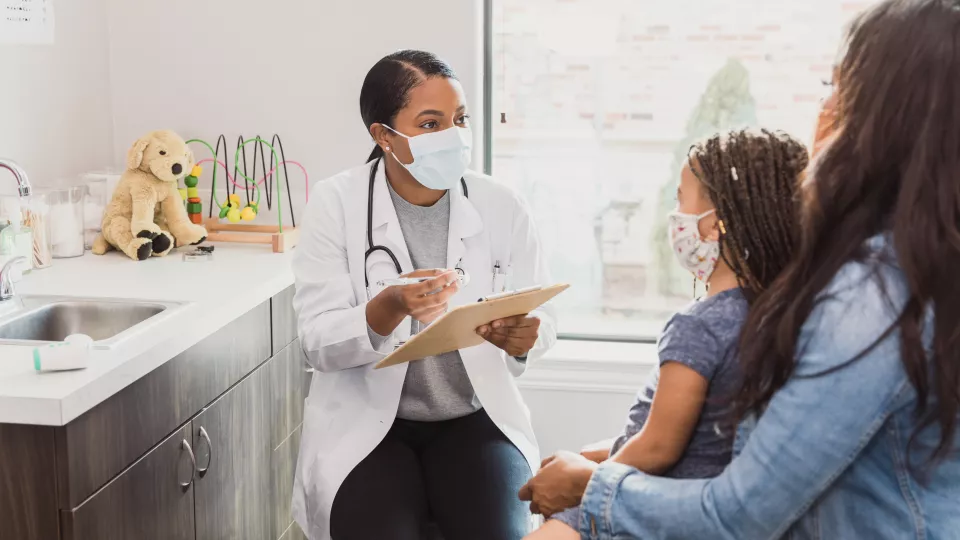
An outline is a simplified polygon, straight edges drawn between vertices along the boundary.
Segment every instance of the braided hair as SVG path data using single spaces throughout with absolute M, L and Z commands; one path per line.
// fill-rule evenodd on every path
M 790 260 L 797 245 L 799 220 L 799 190 L 802 174 L 809 162 L 809 155 L 804 145 L 783 132 L 741 130 L 714 136 L 692 147 L 688 156 L 691 169 L 700 181 L 715 207 L 720 229 L 721 256 L 737 277 L 750 303 L 771 285 Z

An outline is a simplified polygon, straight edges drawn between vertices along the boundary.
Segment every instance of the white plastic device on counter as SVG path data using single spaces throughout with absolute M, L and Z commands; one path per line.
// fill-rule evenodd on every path
M 33 353 L 34 368 L 39 372 L 75 370 L 88 367 L 94 341 L 89 336 L 82 334 L 73 334 L 65 338 L 63 342 L 54 343 L 49 345 L 34 348 Z

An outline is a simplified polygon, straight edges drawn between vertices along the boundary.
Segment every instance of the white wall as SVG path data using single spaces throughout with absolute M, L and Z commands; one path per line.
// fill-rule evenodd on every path
M 108 38 L 104 0 L 58 0 L 54 3 L 56 18 L 55 44 L 51 45 L 22 45 L 0 44 L 0 156 L 15 160 L 22 165 L 35 184 L 46 184 L 107 165 L 112 157 L 112 128 L 108 63 Z M 0 171 L 0 193 L 15 194 L 15 185 L 6 171 Z
M 378 3 L 318 0 L 166 0 L 57 0 L 57 41 L 55 46 L 14 47 L 0 44 L 0 153 L 18 160 L 39 184 L 122 161 L 127 147 L 145 131 L 169 127 L 188 137 L 202 137 L 213 143 L 220 132 L 228 135 L 231 155 L 237 135 L 282 135 L 288 159 L 303 161 L 315 180 L 362 163 L 372 146 L 359 118 L 358 95 L 364 74 L 380 57 L 402 47 L 432 50 L 447 59 L 459 73 L 473 110 L 477 168 L 482 162 L 482 0 L 412 0 Z M 560 345 L 558 353 L 531 368 L 520 382 L 530 409 L 544 455 L 616 435 L 647 369 L 644 365 L 589 364 L 582 359 L 599 360 L 596 344 L 583 350 Z M 13 183 L 0 180 L 0 193 L 12 190 Z
M 518 381 L 524 398 L 530 409 L 533 424 L 542 454 L 546 456 L 560 450 L 578 450 L 585 445 L 618 436 L 622 428 L 629 408 L 635 400 L 636 394 L 644 385 L 652 369 L 658 362 L 657 345 L 604 342 L 579 342 L 562 340 L 544 358 L 532 364 Z
M 574 387 L 540 388 L 521 387 L 521 392 L 531 412 L 532 421 L 542 456 L 546 457 L 560 450 L 578 451 L 586 445 L 618 436 L 623 427 L 629 408 L 633 403 L 639 386 L 632 391 L 604 391 L 586 390 Z
M 383 56 L 401 48 L 418 48 L 433 51 L 450 62 L 464 84 L 475 120 L 479 120 L 482 104 L 482 0 L 406 0 L 399 2 L 362 2 L 315 0 L 167 0 L 160 2 L 141 0 L 106 0 L 109 4 L 111 77 L 114 97 L 115 153 L 119 159 L 136 138 L 150 129 L 172 128 L 186 137 L 201 137 L 213 144 L 220 133 L 227 134 L 231 157 L 239 133 L 247 136 L 281 134 L 287 158 L 303 162 L 315 180 L 363 163 L 373 146 L 359 118 L 358 94 L 367 70 Z M 476 130 L 477 144 L 483 134 Z

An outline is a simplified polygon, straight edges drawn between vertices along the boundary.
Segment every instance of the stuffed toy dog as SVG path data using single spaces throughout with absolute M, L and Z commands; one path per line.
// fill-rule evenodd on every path
M 170 130 L 150 132 L 134 143 L 127 155 L 127 169 L 123 174 L 104 213 L 101 232 L 94 241 L 92 252 L 100 256 L 114 247 L 133 259 L 141 261 L 153 256 L 165 256 L 175 247 L 198 244 L 206 239 L 208 231 L 190 221 L 178 189 L 178 181 L 191 171 L 194 164 L 194 156 L 182 138 Z

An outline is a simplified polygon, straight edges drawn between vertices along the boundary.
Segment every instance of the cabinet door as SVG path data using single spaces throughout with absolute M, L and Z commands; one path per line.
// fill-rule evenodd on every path
M 290 503 L 298 445 L 304 395 L 303 372 L 299 341 L 294 341 L 193 419 L 193 438 L 196 447 L 199 473 L 196 485 L 197 540 L 224 540 L 242 538 L 246 540 L 276 540 L 282 537 L 291 524 Z
M 265 302 L 225 326 L 63 427 L 56 430 L 58 489 L 61 509 L 75 508 L 165 437 L 271 357 L 270 302 Z
M 62 511 L 64 540 L 193 540 L 195 536 L 194 515 L 194 470 L 190 437 L 191 429 L 188 423 L 133 464 L 78 507 L 70 511 Z

